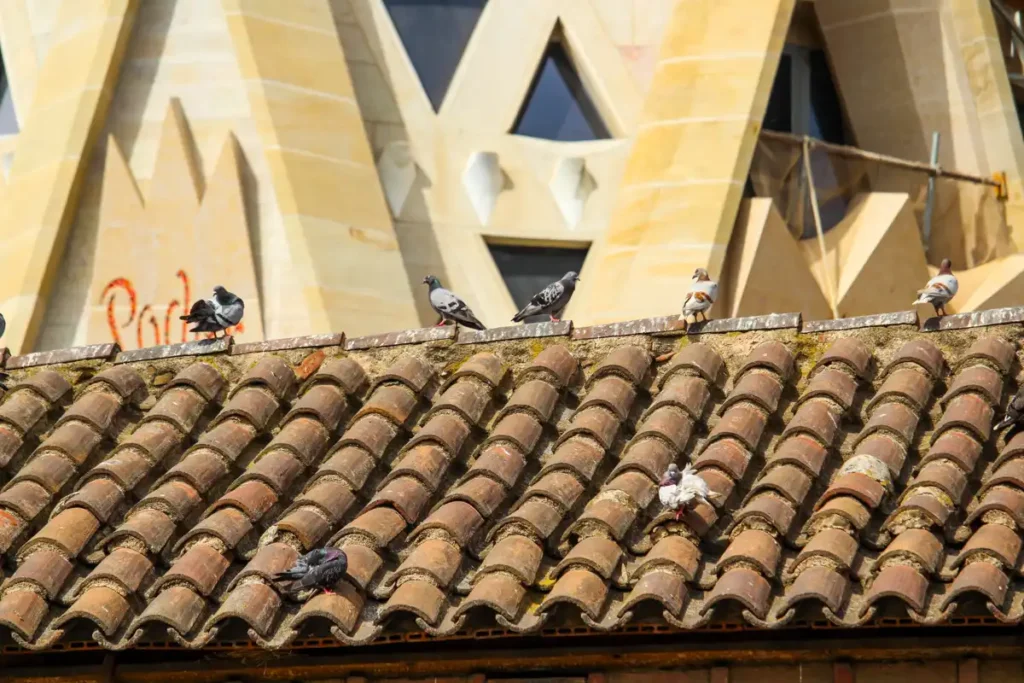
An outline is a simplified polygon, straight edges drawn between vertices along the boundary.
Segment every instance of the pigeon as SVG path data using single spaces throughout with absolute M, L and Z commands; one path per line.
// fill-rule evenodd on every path
M 913 302 L 914 304 L 925 303 L 930 304 L 935 308 L 936 314 L 942 316 L 946 315 L 945 306 L 956 294 L 958 290 L 958 281 L 951 271 L 951 260 L 943 259 L 940 265 L 939 273 L 929 280 L 925 288 L 918 291 L 918 299 Z
M 715 302 L 718 294 L 718 283 L 710 279 L 707 271 L 703 268 L 697 268 L 694 273 L 690 290 L 684 300 L 680 322 L 684 330 L 688 327 L 687 316 L 693 316 L 696 323 L 696 316 L 700 315 L 706 322 L 706 314 Z
M 287 589 L 292 594 L 312 589 L 321 590 L 328 595 L 334 593 L 331 589 L 336 583 L 347 575 L 348 560 L 344 551 L 336 548 L 321 548 L 312 551 L 298 558 L 290 569 L 275 574 L 273 578 L 275 582 L 286 583 L 290 584 Z
M 528 317 L 541 314 L 548 314 L 552 322 L 558 322 L 561 315 L 568 304 L 574 292 L 576 283 L 580 280 L 578 274 L 574 271 L 569 271 L 559 280 L 549 285 L 531 299 L 529 303 L 512 318 L 512 322 L 520 322 Z
M 180 316 L 180 319 L 196 325 L 189 332 L 211 332 L 216 333 L 238 324 L 242 319 L 244 312 L 244 303 L 242 299 L 219 285 L 214 288 L 214 294 L 212 298 L 195 302 L 188 315 Z
M 1023 385 L 1007 406 L 1004 416 L 993 428 L 993 432 L 998 432 L 1012 425 L 1021 425 L 1024 421 L 1024 387 Z
M 695 499 L 706 501 L 716 496 L 710 490 L 707 483 L 701 478 L 689 464 L 681 472 L 676 464 L 671 463 L 659 484 L 659 500 L 665 507 L 676 511 L 675 521 L 680 520 L 688 504 Z
M 478 320 L 467 304 L 451 291 L 442 287 L 438 278 L 429 274 L 422 282 L 429 285 L 429 300 L 431 307 L 442 317 L 437 326 L 444 326 L 448 320 L 454 321 L 456 325 L 461 324 L 472 329 L 483 330 L 487 328 Z

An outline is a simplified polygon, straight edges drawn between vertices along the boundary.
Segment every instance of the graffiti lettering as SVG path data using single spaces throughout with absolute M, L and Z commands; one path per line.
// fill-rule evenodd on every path
M 146 344 L 144 332 L 147 327 L 153 331 L 153 345 L 166 344 L 189 341 L 188 324 L 180 320 L 180 338 L 174 339 L 172 333 L 172 326 L 177 317 L 191 309 L 191 290 L 189 277 L 184 270 L 178 270 L 176 276 L 181 282 L 183 290 L 183 300 L 173 299 L 167 304 L 162 331 L 152 305 L 147 303 L 139 310 L 135 287 L 128 278 L 114 278 L 104 288 L 100 298 L 100 303 L 106 300 L 107 321 L 112 340 L 122 348 L 126 348 L 119 330 L 127 328 L 134 323 L 136 328 L 136 341 L 138 348 L 144 348 Z M 120 292 L 128 297 L 129 313 L 127 320 L 119 325 L 116 318 L 117 301 Z M 244 332 L 244 322 L 227 329 L 227 334 L 232 335 Z M 193 340 L 215 337 L 213 333 L 192 334 Z

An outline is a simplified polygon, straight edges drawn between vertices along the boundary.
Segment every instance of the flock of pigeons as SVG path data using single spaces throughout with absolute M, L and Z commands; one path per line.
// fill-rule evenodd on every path
M 275 575 L 274 580 L 287 592 L 295 597 L 309 596 L 321 591 L 329 595 L 340 580 L 347 578 L 348 560 L 344 550 L 327 547 L 316 549 L 299 557 L 290 568 Z M 218 334 L 238 324 L 244 315 L 244 301 L 221 286 L 216 286 L 212 297 L 195 303 L 188 314 L 179 318 L 194 326 L 189 332 Z M 674 511 L 677 522 L 692 504 L 699 501 L 707 502 L 717 496 L 689 463 L 681 470 L 674 462 L 668 468 L 659 484 L 659 500 L 666 510 Z M 513 318 L 513 322 L 520 322 L 532 316 L 546 314 L 556 323 L 572 297 L 579 278 L 576 272 L 570 271 L 535 295 Z M 439 327 L 451 322 L 482 331 L 484 326 L 461 298 L 443 287 L 437 277 L 430 275 L 422 281 L 429 286 L 429 303 L 440 316 Z M 680 326 L 686 330 L 689 318 L 707 320 L 707 314 L 718 297 L 718 285 L 702 267 L 694 272 L 690 289 L 683 302 Z M 932 305 L 938 315 L 945 315 L 945 305 L 957 294 L 958 284 L 948 259 L 943 259 L 938 275 L 930 279 L 913 304 L 925 303 Z M 997 432 L 1013 424 L 1024 428 L 1024 386 L 1007 406 L 1006 415 L 993 427 Z M 0 338 L 4 332 L 7 322 L 0 313 Z M 0 388 L 3 381 L 8 376 L 0 372 Z

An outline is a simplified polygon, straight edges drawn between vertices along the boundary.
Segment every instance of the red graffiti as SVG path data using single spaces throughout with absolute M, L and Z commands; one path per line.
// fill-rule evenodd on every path
M 183 270 L 179 270 L 176 275 L 183 285 L 183 300 L 173 299 L 167 304 L 162 333 L 157 317 L 152 311 L 152 304 L 146 304 L 139 312 L 136 291 L 131 281 L 126 278 L 116 278 L 108 283 L 101 294 L 100 303 L 105 299 L 108 326 L 114 342 L 124 348 L 119 329 L 127 328 L 134 322 L 136 326 L 136 341 L 139 349 L 146 346 L 144 335 L 147 322 L 153 334 L 153 345 L 174 343 L 172 336 L 172 321 L 191 308 L 191 289 L 188 274 Z M 123 324 L 118 325 L 115 314 L 117 295 L 122 291 L 127 295 L 129 304 L 129 317 Z M 180 342 L 189 341 L 188 324 L 182 320 L 180 334 Z M 239 324 L 226 330 L 227 335 L 244 333 L 244 323 Z M 192 339 L 211 338 L 217 335 L 211 333 L 193 333 Z

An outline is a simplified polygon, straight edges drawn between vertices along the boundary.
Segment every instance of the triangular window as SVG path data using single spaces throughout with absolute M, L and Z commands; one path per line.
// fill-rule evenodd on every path
M 492 256 L 518 310 L 523 308 L 535 294 L 570 271 L 580 272 L 588 252 L 588 247 L 569 248 L 557 247 L 546 247 L 500 244 L 487 244 Z M 550 320 L 547 315 L 529 317 L 525 322 L 544 322 Z
M 14 103 L 2 55 L 0 53 L 0 135 L 14 134 L 18 132 L 19 128 L 15 111 Z
M 558 141 L 582 141 L 611 138 L 610 134 L 594 104 L 589 96 L 562 40 L 554 37 L 545 52 L 512 130 L 513 134 Z
M 393 22 L 424 89 L 435 110 L 439 110 L 465 48 L 482 12 L 487 0 L 384 0 Z

